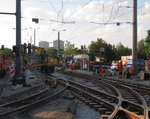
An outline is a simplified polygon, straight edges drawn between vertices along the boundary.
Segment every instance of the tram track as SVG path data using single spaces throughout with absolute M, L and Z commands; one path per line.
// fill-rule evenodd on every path
M 103 89 L 109 94 L 117 96 L 119 96 L 117 90 L 114 90 L 114 87 L 112 85 L 105 83 L 102 82 L 100 83 L 95 82 L 95 80 L 93 80 L 93 76 L 89 76 L 88 74 L 88 76 L 84 74 L 79 73 L 81 74 L 73 73 L 68 73 L 64 72 L 66 73 L 63 72 L 59 72 L 64 74 L 67 75 L 71 76 L 70 79 L 72 79 L 72 76 L 79 77 L 77 78 L 82 78 L 83 81 L 83 78 L 86 82 L 90 82 L 94 84 L 96 86 L 97 84 L 97 86 L 102 88 Z M 94 76 L 94 79 L 96 79 L 98 78 Z
M 136 90 L 133 90 L 132 87 L 127 86 L 124 84 L 114 83 L 107 81 L 99 79 L 99 80 L 94 80 L 99 78 L 96 78 L 94 76 L 92 80 L 92 77 L 92 76 L 87 75 L 78 73 L 73 73 L 68 75 L 71 75 L 75 77 L 86 79 L 86 80 L 91 81 L 91 78 L 93 83 L 94 81 L 96 85 L 102 84 L 108 84 L 108 83 L 115 87 L 115 89 L 116 87 L 119 93 L 120 93 L 119 100 L 121 100 L 121 102 L 120 106 L 118 110 L 118 112 L 122 111 L 126 113 L 129 117 L 134 117 L 138 119 L 148 119 L 149 117 L 149 111 L 147 103 L 143 97 L 142 98 L 141 94 L 137 93 Z
M 83 102 L 96 110 L 96 111 L 100 112 L 101 115 L 106 117 L 110 119 L 113 119 L 116 114 L 118 111 L 119 105 L 120 107 L 121 101 L 118 97 L 112 95 L 99 91 L 96 90 L 74 81 L 68 80 L 69 86 L 72 91 L 73 91 L 73 95 L 77 97 L 77 98 Z M 59 82 L 63 83 L 63 80 L 59 80 Z M 115 87 L 114 90 L 116 90 Z
M 46 87 L 45 86 L 44 84 L 39 84 L 41 85 L 38 85 L 31 87 L 30 88 L 23 91 L 20 91 L 13 94 L 7 95 L 9 96 L 1 97 L 0 100 L 0 105 L 3 104 L 16 100 L 17 100 L 26 96 L 27 95 L 28 96 L 38 92 L 41 90 L 42 90 Z
M 93 79 L 101 81 L 105 83 L 105 85 L 107 81 L 107 84 L 114 84 L 123 85 L 131 88 L 140 94 L 145 100 L 147 104 L 147 107 L 150 108 L 150 99 L 146 97 L 148 97 L 149 96 L 150 98 L 150 87 L 145 85 L 136 84 L 129 82 L 121 80 L 119 80 L 112 78 L 108 77 L 110 78 L 106 77 L 100 77 L 88 75 L 83 74 L 79 73 L 73 72 L 74 73 L 70 75 L 74 75 L 77 77 L 82 77 L 86 79 L 87 80 L 92 80 L 93 82 Z M 112 94 L 114 93 L 110 91 L 109 92 L 110 88 L 105 89 L 107 90 L 107 92 Z M 101 86 L 101 82 L 100 85 L 98 86 Z M 66 74 L 68 73 L 64 73 Z M 71 74 L 68 74 L 69 75 Z
M 48 102 L 49 102 L 61 96 L 66 89 L 67 89 L 67 85 L 65 85 L 63 89 L 58 91 L 54 93 L 50 92 L 48 88 L 44 88 L 46 89 L 39 91 L 41 92 L 36 93 L 24 98 L 11 101 L 7 103 L 3 104 L 0 105 L 0 118 L 4 118 L 11 114 L 15 113 L 19 113 L 30 110 L 34 108 L 42 105 L 47 103 Z

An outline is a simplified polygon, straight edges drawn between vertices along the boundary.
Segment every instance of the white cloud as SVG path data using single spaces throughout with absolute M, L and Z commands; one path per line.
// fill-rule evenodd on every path
M 76 13 L 73 17 L 74 19 L 78 19 L 78 21 L 83 20 L 83 19 L 89 22 L 93 20 L 100 23 L 108 20 L 110 16 L 111 16 L 112 20 L 113 18 L 112 22 L 124 22 L 122 23 L 128 22 L 132 22 L 132 8 L 127 8 L 124 6 L 129 6 L 129 3 L 126 1 L 120 3 L 119 6 L 121 6 L 117 15 L 114 17 L 116 13 L 114 12 L 117 10 L 117 6 L 118 5 L 114 4 L 114 8 L 112 10 L 112 6 L 114 2 L 115 1 L 105 2 L 105 9 L 101 9 L 103 8 L 103 3 L 94 1 L 95 2 L 91 2 L 82 9 Z M 94 30 L 86 32 L 85 34 L 81 34 L 86 36 L 87 36 L 86 42 L 92 40 L 92 38 L 91 36 L 95 37 L 95 36 L 100 37 L 101 37 L 109 43 L 116 44 L 119 42 L 122 42 L 125 46 L 132 47 L 132 25 L 130 24 L 121 24 L 120 26 L 116 26 L 110 27 L 113 25 L 108 25 L 102 26 L 101 24 L 99 29 L 95 28 Z M 150 17 L 150 3 L 145 3 L 145 7 L 138 10 L 140 20 L 138 22 L 138 41 L 145 37 L 148 29 L 150 29 L 150 23 L 149 25 Z M 81 6 L 77 6 L 79 7 L 73 8 L 76 10 L 71 9 L 70 12 L 71 15 L 71 11 L 77 11 L 77 9 L 81 8 Z M 90 26 L 91 28 L 91 25 L 86 24 L 86 26 Z M 79 31 L 83 30 L 83 31 L 85 30 L 81 28 Z M 83 39 L 79 37 L 75 39 Z M 140 15 L 141 12 L 145 14 Z M 97 13 L 98 13 L 95 17 L 93 16 Z M 112 15 L 109 14 L 111 14 L 111 9 L 112 11 Z M 89 34 L 91 35 L 90 37 Z M 87 42 L 85 43 L 88 44 Z
M 62 13 L 64 13 L 63 16 L 65 20 L 66 18 L 68 22 L 69 21 L 71 20 L 76 21 L 76 24 L 59 24 L 55 22 L 51 22 L 48 20 L 57 20 L 58 16 L 54 10 L 43 8 L 46 6 L 41 7 L 27 4 L 21 4 L 23 5 L 22 10 L 22 16 L 24 17 L 22 20 L 22 28 L 31 27 L 35 27 L 35 25 L 32 21 L 31 19 L 36 17 L 44 20 L 40 20 L 39 24 L 36 24 L 36 27 L 40 27 L 36 34 L 37 41 L 41 40 L 45 40 L 50 42 L 57 39 L 57 32 L 52 31 L 52 29 L 66 29 L 66 31 L 65 32 L 61 32 L 60 36 L 62 40 L 68 40 L 75 44 L 75 45 L 79 47 L 84 44 L 89 45 L 92 41 L 96 41 L 97 37 L 101 37 L 102 38 L 109 43 L 113 44 L 117 44 L 118 42 L 122 42 L 125 46 L 132 47 L 132 25 L 126 24 L 122 24 L 119 26 L 111 25 L 104 25 L 106 26 L 96 24 L 92 24 L 90 23 L 91 21 L 98 22 L 104 22 L 111 18 L 111 22 L 132 22 L 132 9 L 126 8 L 122 6 L 127 6 L 131 4 L 127 1 L 126 1 L 119 3 L 120 8 L 117 14 L 118 5 L 114 2 L 116 1 L 99 1 L 101 2 L 95 1 L 91 1 L 91 2 L 81 9 L 80 9 L 83 5 L 84 4 L 80 5 L 76 4 L 71 6 L 68 5 L 68 8 L 64 8 Z M 0 42 L 0 45 L 3 44 L 10 46 L 15 43 L 15 34 L 12 28 L 15 27 L 15 17 L 13 16 L 5 16 L 0 18 L 0 31 L 2 34 L 3 39 L 7 39 Z M 150 17 L 150 3 L 146 2 L 144 7 L 139 9 L 138 12 L 138 40 L 145 38 L 147 34 L 147 30 L 150 29 L 150 23 L 149 25 Z M 33 37 L 33 30 L 29 30 L 27 31 L 23 31 L 22 34 L 22 41 L 25 42 L 29 41 L 30 39 L 29 35 Z M 0 3 L 0 8 L 2 7 L 6 11 L 7 7 L 3 7 L 7 5 L 5 4 L 12 0 L 6 0 L 8 2 L 6 2 L 2 5 Z M 12 7 L 10 11 L 14 11 L 15 8 L 15 4 L 11 2 L 14 6 Z M 6 42 L 6 41 L 11 38 L 11 42 Z M 113 4 L 115 6 L 112 8 Z M 59 10 L 59 8 L 55 9 Z M 111 15 L 111 11 L 112 9 L 112 13 Z M 8 34 L 9 31 L 9 36 Z

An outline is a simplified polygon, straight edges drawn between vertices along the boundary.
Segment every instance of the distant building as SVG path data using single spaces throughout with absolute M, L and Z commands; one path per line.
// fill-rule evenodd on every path
M 81 45 L 81 51 L 84 53 L 88 53 L 88 48 L 87 50 L 86 45 Z
M 49 42 L 45 41 L 41 41 L 40 43 L 39 41 L 39 47 L 47 49 L 48 47 L 49 49 Z
M 53 47 L 57 49 L 58 51 L 58 40 L 54 40 L 56 41 L 53 41 Z M 59 39 L 60 45 L 60 49 L 64 49 L 64 41 L 60 40 Z

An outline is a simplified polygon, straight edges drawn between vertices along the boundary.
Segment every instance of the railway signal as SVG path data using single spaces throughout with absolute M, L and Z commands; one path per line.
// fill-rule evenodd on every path
M 27 44 L 25 42 L 23 46 L 24 55 L 28 54 L 27 53 Z
M 31 53 L 31 45 L 32 44 L 28 43 L 28 55 L 32 54 Z
M 39 23 L 39 19 L 37 18 L 32 18 L 32 22 Z

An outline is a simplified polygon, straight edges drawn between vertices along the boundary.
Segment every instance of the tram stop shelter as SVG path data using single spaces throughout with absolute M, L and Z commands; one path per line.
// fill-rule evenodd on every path
M 75 55 L 73 58 L 76 63 L 78 69 L 84 70 L 88 70 L 89 68 L 89 56 L 86 54 L 78 54 L 80 55 Z

